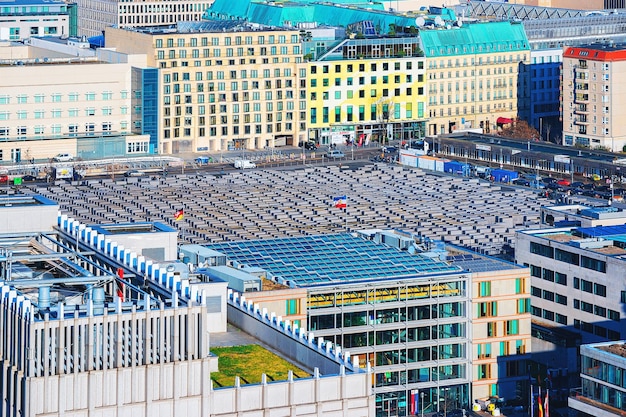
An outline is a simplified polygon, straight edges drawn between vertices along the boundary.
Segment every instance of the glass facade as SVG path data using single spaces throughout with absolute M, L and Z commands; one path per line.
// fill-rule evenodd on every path
M 415 278 L 402 282 L 373 284 L 369 287 L 348 285 L 331 289 L 312 289 L 309 294 L 309 331 L 349 351 L 353 357 L 358 356 L 360 365 L 373 364 L 377 415 L 412 415 L 422 411 L 426 413 L 464 408 L 469 401 L 468 304 L 468 283 L 466 275 L 434 278 Z
M 576 409 L 592 404 L 603 411 L 608 411 L 617 415 L 626 408 L 626 344 L 622 341 L 581 346 L 581 371 L 582 387 L 579 393 L 569 401 L 569 407 Z M 601 412 L 595 415 L 604 415 Z

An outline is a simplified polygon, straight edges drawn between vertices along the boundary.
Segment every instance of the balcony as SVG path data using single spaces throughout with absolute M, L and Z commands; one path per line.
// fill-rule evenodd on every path
M 580 118 L 574 118 L 573 123 L 576 125 L 585 125 L 583 126 L 589 125 L 588 119 L 579 117 Z
M 574 99 L 574 103 L 577 104 L 585 104 L 589 103 L 589 98 L 588 94 L 577 94 Z
M 568 406 L 573 409 L 597 417 L 626 417 L 626 411 L 618 409 L 609 405 L 597 401 L 582 395 L 582 388 L 570 390 L 570 395 L 568 399 Z
M 589 112 L 586 105 L 585 107 L 583 104 L 583 106 L 579 106 L 574 109 L 573 113 L 579 115 L 587 115 Z

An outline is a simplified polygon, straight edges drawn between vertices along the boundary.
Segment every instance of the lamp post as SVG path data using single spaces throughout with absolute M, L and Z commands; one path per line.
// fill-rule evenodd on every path
M 421 401 L 421 417 L 424 417 L 424 400 L 425 394 L 422 390 L 420 393 Z
M 547 160 L 537 160 L 536 171 L 536 179 L 535 177 L 536 184 L 536 188 L 539 189 L 539 172 L 540 164 L 541 162 L 545 162 Z

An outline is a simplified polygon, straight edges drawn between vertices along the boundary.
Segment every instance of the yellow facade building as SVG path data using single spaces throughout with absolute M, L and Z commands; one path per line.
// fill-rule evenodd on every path
M 418 37 L 411 38 L 349 39 L 334 48 L 338 54 L 309 63 L 308 80 L 309 117 L 308 121 L 309 139 L 323 145 L 367 142 L 373 139 L 382 143 L 390 139 L 407 139 L 423 137 L 426 98 L 424 90 L 425 82 L 425 70 Z

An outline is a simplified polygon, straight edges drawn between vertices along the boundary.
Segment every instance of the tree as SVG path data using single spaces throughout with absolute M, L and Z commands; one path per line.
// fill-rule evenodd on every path
M 525 120 L 520 120 L 513 122 L 509 127 L 504 127 L 500 133 L 500 135 L 504 137 L 516 139 L 531 140 L 539 140 L 539 132 L 533 127 L 529 125 Z
M 376 107 L 376 119 L 381 127 L 380 143 L 383 145 L 391 140 L 391 135 L 388 134 L 388 127 L 392 118 L 395 104 L 389 97 L 383 97 L 373 103 Z

